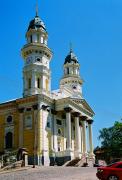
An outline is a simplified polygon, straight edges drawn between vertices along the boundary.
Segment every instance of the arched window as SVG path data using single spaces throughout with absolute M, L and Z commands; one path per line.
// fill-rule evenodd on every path
M 61 136 L 62 134 L 61 129 L 58 129 L 58 135 Z
M 29 78 L 28 81 L 28 87 L 30 90 L 31 86 L 31 78 Z
M 39 33 L 38 35 L 37 33 L 37 41 L 39 44 L 40 37 Z
M 69 68 L 67 68 L 67 74 L 69 74 Z
M 47 45 L 47 40 L 44 40 L 44 44 Z
M 32 35 L 30 37 L 30 43 L 32 43 L 33 42 Z
M 61 143 L 62 142 L 58 141 L 58 150 L 60 153 L 61 149 Z
M 6 149 L 8 149 L 12 148 L 13 140 L 13 136 L 12 132 L 8 132 L 6 135 L 5 139 Z
M 37 88 L 40 88 L 40 78 L 37 78 Z

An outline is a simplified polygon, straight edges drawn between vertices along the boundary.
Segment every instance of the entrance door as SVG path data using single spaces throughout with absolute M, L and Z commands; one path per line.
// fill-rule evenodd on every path
M 5 139 L 6 145 L 6 149 L 8 149 L 12 148 L 13 140 L 13 136 L 12 132 L 8 132 L 6 135 Z

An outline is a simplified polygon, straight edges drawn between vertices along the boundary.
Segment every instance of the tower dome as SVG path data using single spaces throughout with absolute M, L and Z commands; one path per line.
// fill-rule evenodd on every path
M 34 19 L 30 21 L 28 29 L 28 32 L 31 28 L 32 30 L 43 29 L 45 32 L 46 30 L 46 28 L 44 23 L 38 15 L 36 15 Z
M 67 56 L 66 56 L 64 64 L 71 63 L 78 63 L 79 65 L 78 60 L 76 56 L 72 50 L 72 48 Z

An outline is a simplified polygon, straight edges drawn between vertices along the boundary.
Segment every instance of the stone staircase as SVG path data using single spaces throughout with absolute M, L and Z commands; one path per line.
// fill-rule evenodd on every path
M 4 171 L 7 170 L 21 168 L 22 167 L 23 161 L 21 160 L 22 161 L 17 161 L 6 166 L 2 168 L 1 169 L 0 171 Z
M 78 167 L 93 167 L 94 163 L 94 159 L 88 158 L 87 159 L 87 160 L 83 158 L 79 159 L 81 160 L 75 165 Z
M 93 167 L 94 162 L 93 159 L 87 158 L 87 161 L 86 158 L 82 157 L 84 158 L 78 159 L 80 158 L 76 158 L 72 160 L 66 162 L 63 166 L 66 167 L 70 166 L 79 167 Z
M 80 160 L 79 158 L 75 158 L 75 159 L 69 161 L 64 164 L 63 166 L 67 167 L 70 166 L 76 166 L 77 164 Z

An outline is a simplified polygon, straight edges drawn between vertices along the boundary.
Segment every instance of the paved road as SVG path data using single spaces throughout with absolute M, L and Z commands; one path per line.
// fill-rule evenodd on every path
M 86 167 L 88 168 L 74 167 L 36 167 L 35 169 L 31 168 L 27 169 L 29 170 L 24 170 L 6 173 L 7 174 L 0 174 L 0 180 L 97 180 L 96 175 L 96 168 L 92 168 Z

